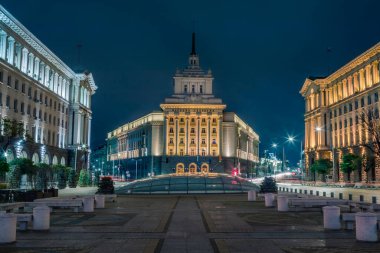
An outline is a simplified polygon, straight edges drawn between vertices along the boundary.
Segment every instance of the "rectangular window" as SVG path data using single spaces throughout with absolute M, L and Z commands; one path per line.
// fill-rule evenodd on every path
M 379 98 L 378 96 L 378 92 L 374 93 L 374 101 L 377 102 L 378 102 Z
M 8 75 L 7 81 L 7 85 L 11 87 L 11 85 L 12 79 L 10 75 Z
M 363 106 L 365 105 L 364 98 L 361 98 L 361 107 L 365 107 Z
M 15 90 L 19 90 L 19 82 L 16 78 L 15 83 L 15 84 L 14 88 L 15 86 Z
M 4 105 L 3 104 L 2 99 L 2 93 L 0 91 L 0 106 Z
M 350 102 L 349 107 L 349 112 L 353 111 L 352 110 L 352 104 Z
M 355 111 L 356 109 L 357 111 L 358 107 L 359 104 L 357 99 L 355 102 Z
M 18 112 L 18 102 L 16 98 L 14 101 L 14 111 L 17 112 Z
M 7 96 L 6 99 L 6 105 L 9 109 L 10 105 L 10 96 Z
M 28 105 L 27 109 L 27 113 L 29 116 L 31 112 L 31 108 L 30 105 Z
M 31 98 L 32 96 L 32 89 L 30 86 L 28 89 L 28 97 Z
M 192 93 L 195 93 L 195 85 L 192 85 Z
M 368 104 L 369 106 L 372 102 L 371 95 L 369 95 L 367 99 Z
M 188 92 L 188 88 L 187 85 L 184 85 L 184 93 L 187 93 Z
M 24 108 L 24 103 L 21 103 L 20 109 L 22 114 L 24 114 L 25 113 Z
M 26 94 L 25 93 L 25 83 L 22 83 L 22 85 L 21 89 L 22 93 Z
M 0 82 L 3 83 L 3 71 L 0 71 Z
M 203 85 L 200 85 L 200 92 L 202 95 L 203 91 Z

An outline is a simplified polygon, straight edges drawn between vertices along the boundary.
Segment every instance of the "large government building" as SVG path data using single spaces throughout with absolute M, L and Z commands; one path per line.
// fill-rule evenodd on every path
M 91 97 L 97 88 L 91 73 L 85 72 L 76 73 L 40 41 L 6 10 L 0 5 L 0 114 L 2 123 L 5 118 L 21 122 L 29 138 L 14 141 L 8 145 L 3 144 L 8 161 L 18 158 L 30 158 L 36 163 L 40 163 L 70 165 L 75 168 L 87 166 L 91 129 Z M 3 135 L 3 127 L 1 129 Z
M 206 72 L 201 69 L 198 56 L 195 49 L 195 34 L 193 34 L 192 47 L 188 62 L 188 67 L 181 71 L 177 71 L 174 77 L 174 94 L 170 97 L 166 98 L 160 109 L 124 125 L 108 133 L 107 144 L 107 160 L 120 170 L 126 171 L 131 178 L 141 178 L 146 176 L 173 173 L 197 173 L 218 172 L 241 174 L 251 173 L 255 163 L 259 162 L 258 157 L 259 137 L 250 126 L 238 117 L 235 113 L 226 111 L 226 106 L 221 100 L 213 95 L 213 77 L 210 70 Z
M 361 119 L 362 112 L 372 112 L 373 117 L 376 121 L 379 116 L 379 92 L 380 94 L 379 74 L 380 42 L 327 77 L 310 77 L 306 79 L 300 92 L 305 100 L 305 163 L 306 171 L 310 174 L 310 166 L 318 159 L 323 158 L 333 160 L 333 169 L 330 173 L 334 181 L 347 181 L 349 177 L 351 181 L 362 182 L 380 181 L 380 165 L 379 160 L 374 158 L 374 154 L 364 145 L 371 144 L 373 139 L 370 133 L 365 128 Z M 343 154 L 354 153 L 363 157 L 361 168 L 353 172 L 350 177 L 341 171 L 340 166 Z

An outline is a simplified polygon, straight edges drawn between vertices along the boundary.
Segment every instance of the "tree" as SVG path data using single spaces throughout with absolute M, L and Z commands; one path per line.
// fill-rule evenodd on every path
M 310 170 L 310 171 L 314 173 L 315 176 L 315 173 L 322 175 L 322 181 L 324 181 L 325 176 L 330 170 L 333 166 L 332 162 L 328 159 L 318 159 L 311 165 Z
M 53 165 L 54 169 L 57 175 L 58 187 L 58 189 L 62 189 L 66 188 L 67 184 L 68 177 L 71 170 L 73 170 L 69 167 L 66 167 L 62 165 Z
M 98 186 L 98 190 L 97 193 L 109 194 L 113 194 L 114 192 L 114 188 L 113 181 L 111 177 L 103 177 L 100 182 Z
M 35 174 L 36 176 L 36 166 L 34 165 L 32 160 L 25 158 L 16 158 L 9 164 L 13 167 L 12 174 L 12 180 L 17 181 L 18 179 L 18 183 L 14 182 L 13 186 L 18 186 L 15 188 L 20 188 L 20 183 L 21 175 L 26 174 L 28 178 L 28 181 L 31 187 L 34 188 L 34 183 L 33 185 L 34 179 Z
M 81 169 L 79 176 L 78 185 L 81 187 L 89 186 L 87 185 L 88 181 L 88 175 L 87 170 L 83 169 Z
M 357 170 L 361 167 L 361 163 L 362 159 L 360 156 L 351 153 L 343 155 L 342 159 L 342 163 L 340 165 L 342 172 L 346 173 L 348 181 L 350 181 L 350 176 L 351 172 Z
M 5 176 L 5 173 L 9 172 L 10 168 L 5 157 L 0 157 L 0 179 L 1 181 L 4 180 Z
M 77 184 L 77 174 L 75 170 L 73 169 L 71 169 L 68 175 L 68 186 L 71 188 L 76 188 Z
M 51 181 L 53 177 L 53 171 L 51 166 L 47 164 L 43 163 L 39 163 L 41 164 L 36 165 L 37 170 L 36 168 L 37 173 L 36 174 L 36 187 L 34 187 L 38 190 L 41 190 L 48 189 L 48 185 Z
M 260 186 L 260 192 L 263 193 L 276 193 L 277 191 L 277 186 L 275 178 L 271 177 L 265 177 L 263 181 Z

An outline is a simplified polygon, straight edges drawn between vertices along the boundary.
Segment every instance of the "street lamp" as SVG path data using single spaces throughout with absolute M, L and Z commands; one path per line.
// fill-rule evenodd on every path
M 131 159 L 131 160 L 136 162 L 135 165 L 135 180 L 137 180 L 137 165 L 138 161 L 141 161 L 141 159 Z

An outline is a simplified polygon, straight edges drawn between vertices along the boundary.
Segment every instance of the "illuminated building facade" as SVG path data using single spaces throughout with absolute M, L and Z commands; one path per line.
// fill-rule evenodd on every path
M 174 94 L 166 99 L 160 106 L 161 110 L 149 114 L 116 129 L 108 134 L 108 156 L 107 160 L 128 171 L 132 178 L 141 178 L 152 174 L 183 173 L 231 172 L 233 168 L 237 168 L 241 174 L 248 173 L 258 161 L 259 136 L 243 121 L 234 113 L 225 111 L 226 106 L 221 100 L 213 95 L 213 77 L 210 70 L 206 72 L 201 69 L 198 56 L 195 50 L 195 36 L 193 33 L 192 50 L 189 57 L 188 67 L 183 70 L 177 70 L 174 79 Z
M 6 153 L 8 161 L 16 158 L 30 158 L 36 163 L 40 163 L 70 165 L 75 168 L 82 167 L 87 167 L 91 132 L 91 97 L 97 88 L 91 73 L 76 73 L 51 51 L 6 10 L 0 5 L 0 112 L 1 118 L 14 119 L 22 123 L 24 128 L 33 141 L 20 140 L 8 146 Z
M 343 154 L 354 153 L 363 157 L 361 169 L 352 172 L 350 176 L 350 180 L 355 181 L 380 181 L 380 161 L 370 162 L 371 157 L 371 153 L 364 145 L 372 142 L 371 137 L 368 132 L 364 128 L 360 116 L 363 111 L 372 111 L 375 118 L 379 118 L 379 72 L 380 42 L 345 65 L 332 74 L 326 77 L 310 77 L 306 79 L 300 92 L 305 100 L 305 165 L 307 173 L 310 175 L 310 166 L 318 159 L 323 158 L 333 160 L 333 169 L 330 173 L 334 181 L 346 181 L 349 176 L 341 172 L 340 165 Z

